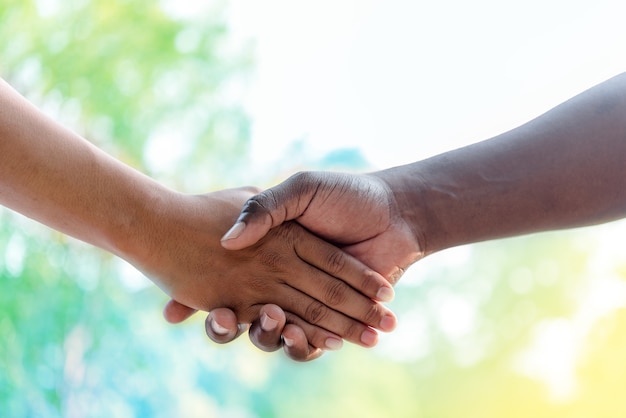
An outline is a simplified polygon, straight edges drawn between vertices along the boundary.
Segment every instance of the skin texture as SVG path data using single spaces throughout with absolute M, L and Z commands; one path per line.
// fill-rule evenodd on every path
M 306 338 L 318 347 L 332 348 L 338 346 L 340 337 L 364 346 L 375 345 L 376 334 L 373 328 L 392 330 L 396 319 L 390 311 L 372 299 L 392 296 L 391 287 L 383 277 L 359 261 L 313 235 L 295 222 L 285 223 L 254 244 L 240 251 L 229 251 L 220 246 L 220 238 L 235 220 L 243 203 L 258 190 L 249 188 L 235 189 L 199 195 L 182 194 L 171 190 L 109 156 L 78 135 L 64 128 L 48 118 L 5 83 L 0 80 L 0 203 L 57 230 L 99 247 L 129 261 L 171 297 L 187 307 L 169 304 L 170 320 L 187 314 L 192 310 L 210 310 L 227 306 L 243 323 L 259 321 L 263 304 L 275 304 L 309 324 Z
M 388 281 L 395 284 L 407 268 L 421 257 L 420 247 L 410 226 L 403 220 L 393 193 L 386 183 L 373 175 L 356 176 L 336 173 L 306 172 L 297 174 L 278 186 L 261 193 L 246 202 L 240 219 L 253 219 L 249 226 L 257 231 L 246 229 L 246 233 L 255 232 L 256 236 L 261 236 L 288 219 L 294 219 L 314 233 L 340 246 L 343 250 L 359 259 L 374 270 L 381 272 Z M 272 351 L 281 348 L 280 336 L 291 345 L 285 344 L 283 348 L 289 357 L 298 361 L 308 361 L 320 356 L 321 352 L 316 345 L 304 336 L 312 332 L 310 325 L 288 312 L 284 313 L 276 309 L 271 309 L 270 314 L 277 322 L 287 324 L 281 334 L 280 329 L 264 330 L 256 323 L 250 329 L 250 339 L 258 347 L 266 351 Z M 240 335 L 247 327 L 237 327 L 238 319 L 229 309 L 214 309 L 207 319 L 207 334 L 214 342 L 227 343 Z M 174 322 L 180 322 L 194 312 L 171 300 L 165 310 L 165 316 Z M 226 240 L 222 242 L 225 247 L 253 245 L 251 241 Z M 220 334 L 210 327 L 216 322 L 228 331 Z
M 345 251 L 355 256 L 394 283 L 411 263 L 429 254 L 459 245 L 543 231 L 577 227 L 607 222 L 626 216 L 626 74 L 621 74 L 586 91 L 522 126 L 487 140 L 410 164 L 362 176 L 331 173 L 301 173 L 249 200 L 237 221 L 240 225 L 223 238 L 224 248 L 237 250 L 253 244 L 272 229 L 287 221 L 295 220 L 318 235 L 342 246 Z M 307 360 L 306 341 L 297 339 L 297 349 L 290 347 L 287 354 L 300 360 Z M 277 332 L 261 337 L 262 331 L 252 328 L 251 339 L 267 343 Z M 220 317 L 231 315 L 227 310 L 218 310 Z

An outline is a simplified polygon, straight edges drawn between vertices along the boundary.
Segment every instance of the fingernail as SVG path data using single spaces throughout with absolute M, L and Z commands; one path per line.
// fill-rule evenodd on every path
M 229 333 L 229 330 L 226 328 L 217 323 L 213 318 L 210 322 L 210 326 L 214 333 L 218 334 L 219 335 L 225 335 Z
M 380 329 L 384 331 L 391 331 L 395 328 L 396 324 L 396 318 L 392 315 L 388 314 L 384 316 L 380 322 Z
M 288 347 L 292 347 L 294 345 L 294 341 L 293 339 L 285 338 L 283 336 L 283 343 Z
M 263 314 L 260 319 L 261 327 L 264 331 L 270 331 L 274 330 L 277 326 L 278 325 L 278 321 L 269 317 L 266 313 L 263 313 Z
M 378 300 L 379 300 L 383 302 L 388 302 L 392 301 L 395 295 L 393 288 L 384 286 L 380 288 L 376 296 Z
M 342 348 L 343 344 L 343 340 L 335 338 L 330 337 L 325 340 L 325 343 L 326 349 L 331 350 L 338 350 Z
M 244 222 L 237 222 L 232 226 L 226 234 L 222 237 L 221 241 L 225 241 L 239 237 L 245 229 L 246 225 Z
M 360 339 L 363 344 L 367 346 L 373 346 L 377 343 L 378 337 L 378 336 L 373 330 L 367 329 L 362 333 L 362 334 Z

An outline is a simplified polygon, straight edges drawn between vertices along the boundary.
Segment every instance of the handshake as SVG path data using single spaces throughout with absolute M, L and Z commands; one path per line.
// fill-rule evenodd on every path
M 295 175 L 282 184 L 254 196 L 249 189 L 226 190 L 202 196 L 207 201 L 222 202 L 220 211 L 203 211 L 215 221 L 217 212 L 225 232 L 232 220 L 237 219 L 221 240 L 222 250 L 212 255 L 205 273 L 207 286 L 199 286 L 196 293 L 172 291 L 173 298 L 165 307 L 164 314 L 167 320 L 174 323 L 183 321 L 198 309 L 210 308 L 206 323 L 207 335 L 216 342 L 230 342 L 248 328 L 238 322 L 251 323 L 250 338 L 257 347 L 267 351 L 273 351 L 283 346 L 287 355 L 296 360 L 311 360 L 321 355 L 323 351 L 341 348 L 343 338 L 369 348 L 378 342 L 375 330 L 392 331 L 396 323 L 395 316 L 378 302 L 389 302 L 394 296 L 393 286 L 408 267 L 420 257 L 420 247 L 416 234 L 403 218 L 394 194 L 384 179 L 375 174 L 367 175 L 304 172 Z M 208 293 L 221 293 L 218 304 L 204 305 L 196 297 Z M 247 202 L 239 216 L 239 210 L 245 198 Z
M 369 348 L 378 342 L 375 330 L 392 331 L 397 318 L 380 303 L 392 300 L 394 285 L 411 264 L 430 254 L 454 246 L 522 234 L 603 223 L 626 216 L 626 74 L 621 74 L 571 99 L 526 124 L 495 137 L 421 161 L 368 174 L 301 173 L 264 192 L 242 188 L 200 195 L 178 194 L 115 159 L 76 134 L 55 123 L 5 83 L 0 80 L 0 203 L 55 229 L 118 255 L 133 264 L 172 298 L 163 311 L 168 322 L 182 322 L 197 310 L 208 311 L 206 333 L 217 342 L 230 342 L 246 329 L 238 324 L 251 324 L 250 339 L 263 350 L 276 350 L 282 345 L 289 356 L 302 361 L 317 358 L 324 350 L 341 348 L 343 339 Z
M 623 174 L 626 156 L 626 75 L 621 74 L 567 101 L 524 125 L 490 139 L 407 165 L 364 175 L 351 175 L 331 173 L 299 173 L 281 184 L 249 199 L 232 227 L 222 238 L 222 245 L 233 258 L 241 251 L 256 251 L 247 281 L 239 273 L 221 276 L 221 285 L 226 280 L 239 280 L 243 284 L 228 291 L 230 296 L 247 292 L 249 301 L 256 300 L 257 315 L 231 301 L 222 300 L 207 317 L 207 334 L 216 341 L 227 343 L 241 333 L 236 323 L 254 320 L 249 336 L 258 347 L 268 350 L 279 348 L 282 341 L 288 356 L 298 360 L 308 360 L 320 356 L 321 350 L 341 347 L 341 338 L 365 346 L 374 346 L 377 337 L 373 330 L 391 331 L 395 325 L 395 317 L 377 302 L 390 301 L 393 294 L 391 287 L 412 263 L 434 252 L 458 245 L 549 230 L 579 227 L 612 221 L 626 216 L 626 178 Z M 165 317 L 177 323 L 190 314 L 194 306 L 174 293 L 174 299 L 166 306 Z M 277 303 L 279 307 L 271 305 L 259 306 L 267 302 Z M 271 251 L 282 244 L 282 251 Z
M 300 360 L 314 359 L 324 349 L 340 348 L 343 339 L 365 346 L 374 346 L 377 340 L 375 329 L 390 331 L 395 327 L 396 317 L 379 303 L 393 298 L 392 283 L 419 254 L 417 240 L 402 219 L 393 195 L 383 179 L 373 176 L 299 175 L 283 185 L 253 198 L 253 190 L 244 188 L 199 195 L 183 194 L 170 189 L 107 154 L 80 136 L 58 124 L 30 103 L 7 83 L 0 79 L 0 204 L 61 232 L 101 248 L 130 262 L 172 298 L 165 308 L 165 318 L 172 322 L 180 322 L 197 310 L 210 311 L 207 332 L 218 341 L 229 341 L 241 332 L 238 323 L 252 324 L 253 341 L 266 350 L 279 347 L 281 334 L 289 355 Z M 238 221 L 237 216 L 246 200 L 248 204 Z

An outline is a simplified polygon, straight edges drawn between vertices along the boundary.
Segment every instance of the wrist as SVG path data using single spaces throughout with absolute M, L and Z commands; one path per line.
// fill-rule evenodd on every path
M 388 201 L 392 224 L 395 224 L 398 230 L 405 231 L 406 236 L 410 235 L 416 251 L 411 264 L 429 254 L 429 244 L 428 231 L 425 227 L 428 223 L 428 209 L 425 205 L 421 204 L 422 200 L 420 196 L 423 192 L 422 180 L 416 175 L 413 164 L 395 167 L 372 173 L 377 178 L 387 187 L 389 197 Z
M 184 277 L 203 277 L 218 255 L 226 251 L 221 247 L 220 238 L 235 221 L 245 201 L 253 195 L 256 189 L 248 188 L 233 189 L 198 195 L 180 193 L 165 188 L 157 184 L 146 192 L 137 203 L 132 226 L 116 236 L 116 244 L 117 254 L 135 266 L 168 295 L 182 302 L 188 301 L 189 295 L 181 295 L 181 286 L 185 285 Z M 206 268 L 196 271 L 198 258 L 206 261 Z M 209 288 L 215 285 L 206 280 L 202 285 Z M 206 305 L 215 302 L 206 300 Z
M 457 216 L 453 212 L 458 209 L 460 196 L 457 189 L 450 187 L 449 181 L 442 177 L 448 176 L 448 170 L 443 167 L 435 168 L 428 159 L 407 165 L 394 167 L 374 174 L 387 184 L 391 192 L 399 216 L 402 220 L 411 230 L 419 245 L 421 257 L 458 245 L 461 239 L 457 225 L 452 225 Z
M 179 194 L 155 182 L 151 182 L 131 196 L 127 200 L 117 219 L 116 225 L 107 232 L 111 248 L 109 250 L 114 254 L 134 265 L 145 273 L 143 266 L 148 266 L 152 264 L 151 260 L 157 252 L 158 237 L 163 236 L 162 229 L 167 226 L 161 221 L 172 217 L 172 211 Z

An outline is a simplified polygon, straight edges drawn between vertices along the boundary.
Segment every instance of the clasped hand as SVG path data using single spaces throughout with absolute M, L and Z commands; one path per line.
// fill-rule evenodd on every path
M 363 346 L 373 346 L 376 342 L 376 333 L 372 328 L 390 332 L 395 326 L 395 316 L 386 308 L 374 300 L 389 300 L 393 293 L 391 286 L 382 276 L 361 262 L 314 235 L 295 222 L 287 222 L 271 230 L 267 235 L 248 247 L 237 251 L 227 250 L 220 245 L 219 239 L 235 221 L 244 202 L 254 195 L 249 189 L 234 189 L 201 195 L 179 195 L 164 206 L 167 210 L 155 226 L 166 240 L 147 244 L 148 248 L 156 246 L 158 251 L 148 251 L 134 263 L 172 298 L 190 308 L 188 313 L 198 310 L 211 311 L 217 308 L 230 308 L 241 323 L 249 323 L 259 318 L 261 306 L 275 303 L 290 314 L 290 322 L 298 324 L 305 331 L 309 343 L 315 348 L 330 349 L 341 346 L 341 338 Z M 170 303 L 166 309 L 166 318 L 173 322 L 178 322 L 180 307 Z
M 395 197 L 383 179 L 376 175 L 352 175 L 333 173 L 304 172 L 295 175 L 283 183 L 259 194 L 248 200 L 235 224 L 223 238 L 222 245 L 235 253 L 245 248 L 251 249 L 277 234 L 283 228 L 292 225 L 294 220 L 318 236 L 336 244 L 345 252 L 383 275 L 389 283 L 395 284 L 405 270 L 422 256 L 415 232 L 401 216 Z M 314 359 L 321 354 L 320 348 L 329 348 L 320 344 L 319 329 L 312 328 L 301 319 L 307 320 L 282 302 L 276 301 L 285 312 L 277 306 L 264 306 L 261 311 L 261 318 L 271 318 L 269 328 L 261 321 L 256 321 L 250 330 L 250 338 L 259 348 L 270 351 L 279 348 L 281 339 L 286 342 L 284 349 L 291 358 L 302 361 Z M 236 324 L 246 322 L 246 318 L 228 309 L 213 309 L 207 318 L 207 335 L 216 342 L 225 343 L 231 341 L 242 333 L 242 328 Z M 165 317 L 172 322 L 181 322 L 194 311 L 180 304 L 184 302 L 175 298 L 166 305 Z M 363 279 L 367 276 L 353 274 L 351 279 L 343 275 L 344 280 L 356 289 L 362 289 L 366 295 L 373 297 L 372 288 L 369 293 L 365 291 Z M 338 331 L 336 327 L 326 328 L 340 335 L 348 335 L 347 339 L 354 342 L 354 332 L 340 333 L 350 329 L 340 326 Z M 315 279 L 308 290 L 313 296 L 316 286 L 327 286 Z M 360 295 L 354 295 L 354 303 L 364 304 Z M 322 269 L 332 267 L 318 262 L 316 266 Z M 369 344 L 364 344 L 361 338 L 361 345 L 371 346 L 377 341 L 372 339 Z M 346 255 L 351 264 L 357 261 Z

